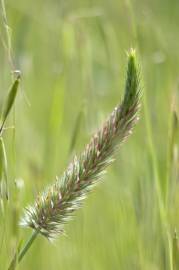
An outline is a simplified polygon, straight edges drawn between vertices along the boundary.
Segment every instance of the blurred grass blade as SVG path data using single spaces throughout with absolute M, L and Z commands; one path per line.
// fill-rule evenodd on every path
M 3 140 L 4 139 L 0 138 L 0 183 L 3 177 Z
M 79 132 L 80 132 L 81 125 L 84 113 L 84 109 L 81 109 L 78 114 L 76 118 L 75 124 L 73 130 L 72 136 L 71 137 L 71 141 L 69 149 L 69 155 L 71 155 L 76 145 L 77 140 Z
M 9 270 L 15 270 L 17 265 L 17 258 L 18 252 L 16 252 L 12 261 L 8 269 Z
M 167 159 L 167 164 L 166 169 L 167 167 L 166 174 L 166 204 L 168 204 L 168 198 L 169 188 L 171 180 L 174 181 L 173 169 L 175 169 L 176 163 L 177 163 L 175 159 L 175 151 L 178 144 L 179 126 L 177 114 L 175 110 L 172 110 L 171 113 L 170 125 L 169 132 L 168 144 Z
M 0 129 L 0 133 L 2 133 L 2 130 L 5 122 L 10 112 L 15 100 L 19 84 L 20 78 L 20 76 L 18 76 L 13 83 L 11 87 L 8 95 L 3 107 L 1 115 L 1 122 Z
M 173 238 L 173 270 L 178 270 L 179 268 L 178 269 L 179 265 L 179 256 L 178 241 L 178 237 L 176 231 L 175 232 Z
M 18 259 L 18 255 L 19 253 L 23 242 L 21 238 L 21 240 L 19 242 L 13 258 L 8 269 L 9 270 L 15 270 L 17 266 Z
M 174 149 L 174 145 L 177 145 L 178 143 L 178 137 L 179 133 L 178 130 L 179 132 L 178 127 L 179 127 L 178 122 L 178 117 L 176 111 L 173 112 L 172 131 L 173 131 L 172 134 L 172 144 L 173 142 L 172 146 L 173 146 L 172 148 Z
M 170 159 L 171 163 L 173 160 L 174 148 L 176 144 L 177 146 L 178 134 L 178 126 L 179 128 L 178 118 L 176 112 L 177 111 L 173 111 L 172 116 L 172 126 L 171 131 L 170 146 Z
M 0 137 L 0 196 L 3 197 L 4 197 L 4 193 L 7 200 L 8 198 L 8 185 L 7 162 L 7 158 L 6 151 L 3 139 L 4 138 Z

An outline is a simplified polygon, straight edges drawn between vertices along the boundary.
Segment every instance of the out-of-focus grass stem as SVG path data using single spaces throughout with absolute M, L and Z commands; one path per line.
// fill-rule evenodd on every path
M 13 270 L 11 269 L 15 270 L 18 263 L 20 263 L 23 258 L 27 252 L 30 248 L 34 241 L 37 237 L 39 232 L 37 231 L 39 230 L 34 230 L 32 234 L 28 240 L 25 244 L 23 248 L 20 251 L 18 255 L 18 257 L 16 253 L 15 254 L 8 268 L 8 270 Z M 17 260 L 16 258 L 17 256 Z
M 168 248 L 168 252 L 169 260 L 170 270 L 173 270 L 172 253 L 172 246 L 171 242 L 172 242 L 171 236 L 169 232 L 169 224 L 167 218 L 167 206 L 168 190 L 169 172 L 170 168 L 169 167 L 171 162 L 169 157 L 168 162 L 168 168 L 167 173 L 166 180 L 164 184 L 164 191 L 162 195 L 162 189 L 160 180 L 158 163 L 156 150 L 154 144 L 152 133 L 151 120 L 150 121 L 149 111 L 147 103 L 147 95 L 148 94 L 144 93 L 143 103 L 144 111 L 145 122 L 146 126 L 148 143 L 149 153 L 151 157 L 154 177 L 156 190 L 157 193 L 159 212 L 161 223 L 162 226 L 167 235 Z M 140 49 L 138 39 L 138 32 L 137 25 L 133 8 L 131 0 L 125 0 L 126 5 L 128 9 L 128 11 L 130 15 L 132 31 L 135 40 L 135 44 L 139 51 L 140 53 Z

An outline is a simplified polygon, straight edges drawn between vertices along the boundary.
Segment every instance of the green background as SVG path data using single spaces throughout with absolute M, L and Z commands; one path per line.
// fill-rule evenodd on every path
M 125 80 L 126 64 L 126 52 L 132 47 L 136 48 L 141 68 L 143 95 L 140 120 L 133 134 L 121 148 L 114 163 L 108 170 L 104 180 L 86 200 L 83 208 L 77 212 L 75 218 L 66 227 L 66 236 L 62 236 L 52 244 L 42 237 L 38 238 L 18 269 L 69 270 L 128 270 L 169 270 L 175 270 L 172 266 L 172 238 L 175 230 L 179 229 L 178 169 L 177 146 L 172 146 L 172 153 L 174 148 L 174 158 L 170 165 L 171 121 L 173 108 L 178 109 L 179 57 L 179 37 L 178 33 L 179 19 L 179 0 L 135 0 L 95 0 L 60 0 L 30 0 L 6 0 L 5 4 L 11 36 L 14 66 L 22 72 L 21 86 L 16 101 L 15 110 L 9 118 L 7 126 L 15 125 L 15 130 L 9 129 L 4 133 L 8 162 L 8 169 L 10 192 L 10 198 L 5 216 L 0 216 L 0 269 L 6 269 L 20 239 L 26 239 L 32 230 L 20 228 L 18 222 L 23 213 L 23 208 L 34 201 L 36 194 L 55 180 L 56 175 L 61 175 L 73 155 L 81 151 L 92 135 L 122 98 Z M 7 43 L 5 28 L 1 13 L 0 72 L 0 98 L 2 102 L 11 82 L 10 69 L 7 53 L 2 42 Z M 164 202 L 167 193 L 168 201 Z

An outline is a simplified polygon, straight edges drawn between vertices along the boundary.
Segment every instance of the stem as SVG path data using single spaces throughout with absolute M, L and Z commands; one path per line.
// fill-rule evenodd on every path
M 1 137 L 3 132 L 5 121 L 6 120 L 4 120 L 1 125 L 0 128 L 0 135 Z
M 35 230 L 32 234 L 28 241 L 26 243 L 22 250 L 19 252 L 18 261 L 19 264 L 20 262 L 29 249 L 36 238 L 39 232 L 38 230 Z
M 24 256 L 27 252 L 36 238 L 39 232 L 38 230 L 35 230 L 30 237 L 24 246 L 20 251 L 19 254 L 18 252 L 17 264 L 19 264 L 23 258 Z M 11 270 L 12 264 L 13 266 L 16 261 L 16 256 L 17 254 L 15 254 L 9 266 L 8 270 Z M 14 267 L 13 269 L 15 269 Z
M 10 68 L 14 70 L 14 66 L 12 56 L 11 39 L 11 30 L 8 24 L 7 16 L 6 11 L 5 3 L 4 0 L 1 0 L 1 6 L 2 10 L 3 22 L 6 34 L 6 45 L 5 43 L 6 48 L 5 48 L 7 51 L 8 59 L 10 66 Z

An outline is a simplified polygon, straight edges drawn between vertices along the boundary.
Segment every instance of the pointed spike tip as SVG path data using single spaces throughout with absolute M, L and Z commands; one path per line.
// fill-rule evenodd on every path
M 129 58 L 135 58 L 136 56 L 136 50 L 133 48 L 131 48 L 127 54 Z

